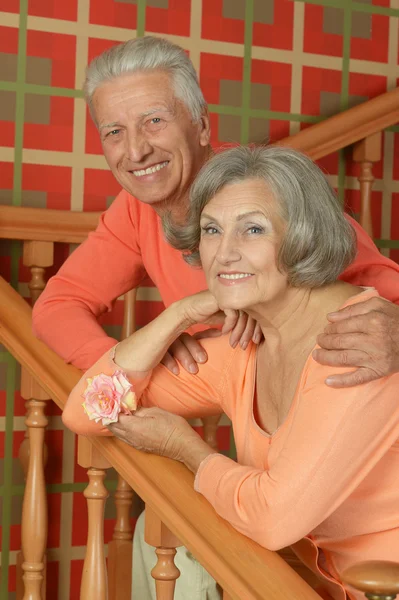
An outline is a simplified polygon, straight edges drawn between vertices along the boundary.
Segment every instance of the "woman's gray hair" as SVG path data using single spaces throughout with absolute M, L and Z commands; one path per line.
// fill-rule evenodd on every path
M 92 103 L 94 91 L 103 83 L 117 77 L 131 73 L 155 70 L 161 70 L 170 74 L 176 97 L 185 103 L 192 116 L 194 122 L 199 122 L 203 113 L 206 105 L 193 64 L 183 49 L 165 39 L 151 36 L 145 36 L 112 47 L 93 59 L 86 70 L 86 77 L 83 89 L 90 112 L 95 121 Z
M 335 281 L 356 256 L 356 240 L 354 230 L 345 217 L 341 206 L 326 177 L 315 163 L 303 154 L 288 148 L 270 146 L 266 147 L 238 147 L 218 153 L 203 166 L 191 188 L 188 217 L 185 226 L 176 226 L 168 215 L 164 216 L 163 223 L 166 238 L 171 245 L 183 251 L 185 260 L 192 265 L 200 265 L 199 247 L 201 234 L 200 219 L 203 209 L 214 196 L 226 186 L 252 179 L 263 180 L 274 196 L 278 206 L 278 216 L 283 219 L 284 229 L 277 261 L 279 269 L 287 274 L 289 283 L 296 287 L 319 287 Z

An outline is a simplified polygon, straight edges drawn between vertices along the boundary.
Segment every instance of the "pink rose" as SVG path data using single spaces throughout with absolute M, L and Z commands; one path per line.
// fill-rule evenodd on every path
M 137 408 L 136 396 L 132 389 L 132 385 L 121 370 L 117 370 L 110 376 L 102 373 L 92 378 L 87 379 L 87 386 L 83 395 L 84 401 L 82 405 L 90 420 L 101 421 L 104 426 L 118 421 L 119 413 L 130 414 Z

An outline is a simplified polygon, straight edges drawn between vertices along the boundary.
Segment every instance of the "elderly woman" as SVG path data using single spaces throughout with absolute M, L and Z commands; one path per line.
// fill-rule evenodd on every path
M 189 220 L 183 228 L 164 222 L 167 238 L 184 252 L 187 261 L 204 269 L 209 290 L 186 298 L 170 306 L 159 317 L 108 352 L 82 378 L 70 395 L 62 420 L 75 432 L 86 435 L 117 435 L 135 447 L 179 460 L 195 473 L 195 487 L 234 528 L 273 551 L 289 545 L 315 571 L 333 599 L 358 598 L 354 591 L 345 589 L 338 574 L 350 564 L 365 559 L 399 560 L 399 445 L 398 374 L 342 391 L 326 386 L 326 377 L 344 370 L 323 367 L 312 359 L 317 337 L 327 324 L 327 314 L 378 295 L 374 289 L 360 289 L 336 279 L 355 257 L 354 235 L 325 176 L 309 159 L 292 150 L 272 147 L 260 149 L 236 148 L 215 156 L 203 167 L 191 191 Z M 177 376 L 158 363 L 172 342 L 189 326 L 199 323 L 213 323 L 223 315 L 224 324 L 220 337 L 203 341 L 209 358 L 194 376 L 182 370 Z M 239 463 L 212 450 L 191 428 L 183 418 L 216 414 L 222 410 L 232 419 Z M 228 334 L 242 310 L 260 323 L 264 338 L 260 345 L 230 347 Z M 117 423 L 104 427 L 95 411 L 104 397 L 122 398 L 121 406 L 127 412 L 133 389 L 141 406 L 133 416 L 120 415 Z M 101 414 L 117 419 L 113 405 Z

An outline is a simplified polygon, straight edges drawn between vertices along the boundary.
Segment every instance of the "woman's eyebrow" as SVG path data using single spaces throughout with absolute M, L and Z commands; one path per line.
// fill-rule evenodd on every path
M 266 215 L 261 211 L 255 210 L 256 211 L 251 211 L 238 215 L 236 219 L 238 221 L 240 221 L 246 218 L 254 216 L 260 216 L 264 218 L 265 219 L 267 219 Z

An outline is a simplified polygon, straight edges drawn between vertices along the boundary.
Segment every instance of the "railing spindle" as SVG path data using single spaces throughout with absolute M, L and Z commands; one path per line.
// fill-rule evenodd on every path
M 78 462 L 80 466 L 88 469 L 89 484 L 83 493 L 87 500 L 88 514 L 88 537 L 81 584 L 80 600 L 108 600 L 107 575 L 104 548 L 104 515 L 105 503 L 108 496 L 108 492 L 103 483 L 106 474 L 105 470 L 111 466 L 93 446 L 87 438 L 79 436 L 78 441 Z
M 373 237 L 373 229 L 371 209 L 371 202 L 372 186 L 374 181 L 373 170 L 373 163 L 378 162 L 381 158 L 381 154 L 382 132 L 378 132 L 362 140 L 354 145 L 353 154 L 354 161 L 360 163 L 361 172 L 358 178 L 360 185 L 361 206 L 360 207 L 360 224 L 371 237 Z
M 22 565 L 24 588 L 23 600 L 42 600 L 43 596 L 41 592 L 44 579 L 44 571 L 45 563 L 44 559 L 47 536 L 47 503 L 44 474 L 43 457 L 43 448 L 45 428 L 48 422 L 44 413 L 45 401 L 30 400 L 26 424 L 30 429 L 29 442 L 30 448 L 29 461 L 23 505 L 22 516 L 22 552 L 24 559 Z
M 175 535 L 167 528 L 150 506 L 146 505 L 145 518 L 145 541 L 149 544 L 155 547 L 155 551 L 158 558 L 157 563 L 151 572 L 151 574 L 155 581 L 157 600 L 173 600 L 176 581 L 180 575 L 180 571 L 176 566 L 174 562 L 177 547 L 181 546 L 181 543 Z
M 218 450 L 217 435 L 217 431 L 219 422 L 221 418 L 221 415 L 216 415 L 214 416 L 209 416 L 201 419 L 203 424 L 204 432 L 204 438 L 205 442 L 209 444 L 213 449 Z
M 116 521 L 112 539 L 108 546 L 108 586 L 110 600 L 123 600 L 130 599 L 131 594 L 132 576 L 132 540 L 133 536 L 132 529 L 130 525 L 130 514 L 134 493 L 132 489 L 122 477 L 118 473 L 118 479 L 117 488 L 114 496 L 116 509 Z M 136 327 L 135 318 L 135 306 L 137 290 L 133 289 L 126 293 L 124 297 L 124 316 L 121 339 L 124 339 L 133 333 Z
M 41 461 L 36 463 L 34 472 L 38 477 L 37 481 L 28 477 L 30 457 L 30 431 L 32 420 L 28 415 L 40 413 L 39 419 L 40 423 L 44 420 L 45 401 L 51 399 L 34 380 L 31 375 L 22 368 L 21 377 L 21 396 L 28 401 L 25 403 L 27 414 L 26 422 L 27 428 L 19 450 L 19 457 L 26 480 L 26 486 L 24 500 L 25 507 L 25 496 L 31 498 L 33 491 L 32 487 L 40 488 L 37 498 L 37 502 L 24 509 L 21 527 L 22 539 L 28 540 L 37 533 L 32 530 L 32 523 L 42 523 L 43 527 L 44 541 L 43 555 L 36 562 L 43 565 L 41 572 L 42 581 L 41 588 L 41 600 L 45 600 L 46 592 L 46 559 L 45 552 L 47 537 L 47 508 L 44 471 L 47 460 L 47 449 L 44 439 L 44 434 L 36 437 L 36 443 L 42 446 L 36 450 L 41 456 Z M 31 294 L 32 304 L 34 304 L 45 287 L 45 268 L 53 265 L 54 253 L 54 246 L 53 242 L 33 241 L 25 241 L 23 247 L 23 264 L 31 269 L 31 279 L 28 285 Z M 25 599 L 23 580 L 25 578 L 23 564 L 30 561 L 24 561 L 23 549 L 25 544 L 22 541 L 22 550 L 17 554 L 16 573 L 16 600 Z M 40 474 L 37 469 L 43 469 Z M 44 506 L 42 501 L 44 497 Z M 40 543 L 37 548 L 41 547 Z

